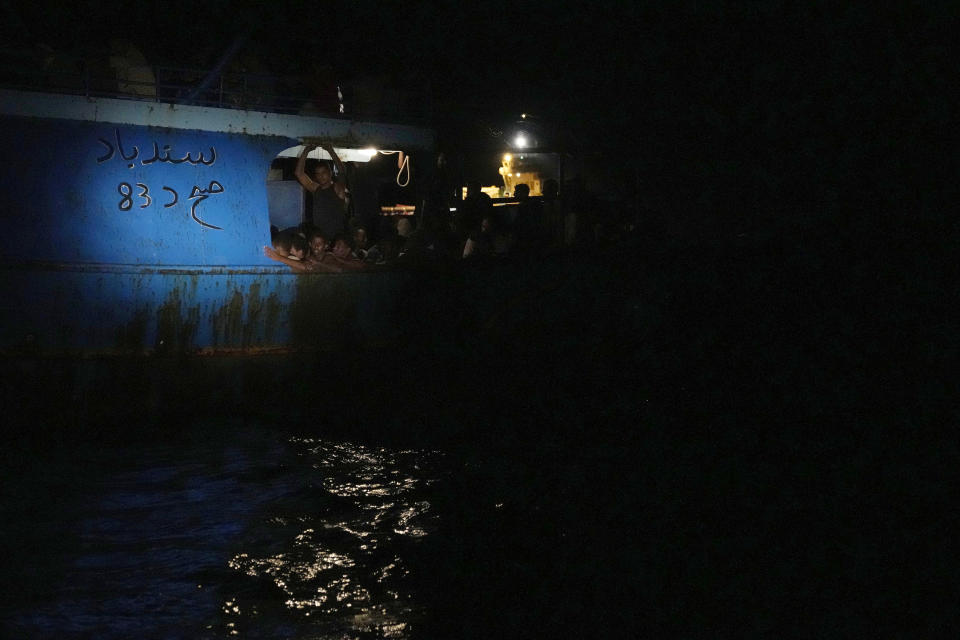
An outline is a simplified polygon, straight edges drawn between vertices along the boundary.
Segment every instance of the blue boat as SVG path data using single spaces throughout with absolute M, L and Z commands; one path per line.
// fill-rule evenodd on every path
M 52 357 L 146 356 L 168 353 L 199 355 L 244 354 L 309 350 L 337 344 L 346 336 L 363 344 L 384 344 L 396 336 L 397 322 L 389 314 L 391 292 L 400 292 L 406 273 L 297 274 L 265 257 L 262 248 L 271 242 L 267 175 L 272 161 L 307 138 L 326 139 L 345 151 L 368 148 L 399 149 L 420 157 L 433 152 L 434 132 L 423 127 L 106 97 L 0 90 L 0 151 L 5 159 L 0 202 L 7 225 L 0 241 L 0 298 L 0 352 L 9 355 L 28 353 Z
M 436 133 L 424 126 L 166 102 L 155 99 L 42 92 L 0 88 L 0 150 L 4 159 L 0 206 L 7 226 L 0 236 L 0 374 L 4 405 L 21 405 L 26 428 L 32 428 L 31 411 L 83 420 L 159 413 L 162 407 L 198 408 L 202 404 L 269 407 L 272 398 L 296 404 L 294 393 L 315 394 L 315 386 L 299 384 L 305 371 L 325 371 L 327 353 L 357 354 L 369 364 L 355 376 L 404 375 L 394 366 L 398 352 L 440 367 L 472 351 L 470 346 L 525 317 L 557 317 L 566 308 L 539 299 L 558 290 L 588 302 L 603 285 L 590 285 L 594 264 L 559 258 L 444 268 L 399 268 L 341 273 L 298 273 L 265 257 L 273 223 L 283 227 L 303 216 L 303 198 L 296 181 L 268 180 L 273 162 L 296 154 L 303 142 L 329 141 L 342 155 L 360 160 L 371 148 L 403 151 L 422 169 L 437 158 Z

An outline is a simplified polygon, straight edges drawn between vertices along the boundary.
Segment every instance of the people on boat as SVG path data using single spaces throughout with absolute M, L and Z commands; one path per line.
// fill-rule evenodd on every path
M 396 154 L 396 167 L 391 160 L 391 156 L 377 152 L 366 162 L 346 162 L 346 176 L 350 202 L 352 228 L 363 227 L 372 235 L 377 233 L 377 223 L 381 215 L 380 192 L 390 185 L 394 185 L 399 178 L 398 172 L 402 171 L 407 161 L 405 153 L 399 150 Z
M 473 233 L 479 228 L 482 220 L 493 208 L 492 200 L 489 195 L 483 192 L 479 181 L 473 180 L 467 183 L 467 195 L 457 208 L 456 227 L 467 234 Z
M 414 232 L 414 226 L 413 221 L 409 218 L 404 216 L 397 218 L 395 228 L 399 243 L 398 251 L 398 255 L 402 255 L 411 249 L 415 243 L 413 238 Z
M 522 183 L 515 186 L 514 195 L 519 204 L 515 208 L 513 227 L 513 234 L 517 251 L 526 252 L 535 251 L 541 248 L 542 208 L 539 201 L 530 199 L 529 195 L 530 189 L 527 184 Z
M 329 244 L 327 239 L 320 230 L 310 225 L 305 232 L 305 237 L 310 248 L 311 254 L 313 257 L 321 256 L 328 251 Z
M 308 271 L 307 259 L 309 252 L 309 246 L 304 238 L 288 229 L 272 234 L 272 247 L 264 246 L 264 252 L 267 257 L 286 264 L 296 271 Z
M 391 263 L 398 257 L 400 245 L 400 239 L 397 234 L 396 227 L 389 218 L 382 217 L 380 221 L 380 226 L 375 243 L 369 248 L 364 261 L 369 264 L 374 264 L 381 265 Z
M 435 207 L 425 212 L 425 225 L 431 226 L 434 248 L 438 258 L 444 262 L 454 262 L 462 258 L 464 243 L 460 238 L 454 226 L 453 219 L 448 208 Z
M 369 240 L 366 228 L 362 226 L 357 226 L 353 232 L 353 255 L 357 258 L 361 260 L 365 259 L 369 248 Z
M 276 232 L 272 236 L 272 242 L 273 248 L 277 253 L 294 260 L 301 261 L 307 258 L 310 250 L 305 238 L 299 234 L 297 228 L 292 228 Z
M 278 251 L 271 246 L 264 246 L 264 252 L 265 256 L 271 259 L 286 265 L 296 272 L 301 273 L 341 273 L 343 270 L 337 261 L 330 259 L 322 259 L 318 261 L 311 258 L 300 260 L 290 256 L 284 256 L 282 251 Z
M 531 198 L 529 186 L 517 184 L 514 192 L 515 204 L 498 202 L 498 206 L 481 190 L 479 181 L 471 181 L 466 198 L 456 212 L 434 205 L 413 216 L 378 215 L 379 231 L 375 234 L 352 218 L 349 231 L 337 224 L 339 232 L 332 234 L 308 220 L 299 230 L 303 239 L 290 241 L 290 247 L 276 245 L 267 256 L 284 263 L 299 272 L 337 272 L 379 269 L 386 265 L 396 264 L 403 268 L 436 267 L 441 264 L 449 266 L 464 259 L 474 262 L 493 260 L 506 255 L 521 256 L 559 249 L 572 240 L 568 235 L 578 220 L 567 221 L 568 206 L 560 207 L 557 180 L 549 179 L 543 182 L 544 198 Z M 338 185 L 321 166 L 314 174 L 318 192 L 321 184 Z M 301 165 L 312 147 L 308 144 L 298 160 Z M 477 219 L 475 227 L 464 229 L 471 219 Z M 337 186 L 328 186 L 326 190 L 336 193 Z M 301 246 L 301 240 L 307 245 L 306 254 Z M 288 228 L 281 236 L 297 230 Z
M 415 261 L 421 262 L 425 260 L 432 260 L 436 258 L 436 235 L 432 227 L 426 224 L 417 225 L 413 217 L 404 216 L 397 219 L 397 236 L 400 242 L 398 249 L 398 257 L 406 262 Z
M 468 237 L 464 245 L 462 256 L 465 259 L 474 259 L 492 256 L 495 251 L 495 239 L 498 228 L 496 217 L 490 212 L 484 215 L 477 230 Z
M 314 144 L 305 144 L 300 155 L 293 174 L 304 189 L 312 195 L 312 224 L 323 233 L 325 238 L 332 238 L 344 232 L 346 219 L 346 190 L 343 182 L 334 179 L 330 166 L 321 161 L 314 167 L 312 177 L 306 173 L 306 160 L 309 153 L 318 147 Z M 325 143 L 322 148 L 329 154 L 336 166 L 339 176 L 345 176 L 343 164 L 331 145 Z
M 272 247 L 264 246 L 264 253 L 268 258 L 282 263 L 299 273 L 337 273 L 356 268 L 351 265 L 345 265 L 341 258 L 327 250 L 327 241 L 317 229 L 309 229 L 305 237 L 296 229 L 289 229 L 278 232 L 273 236 Z
M 298 273 L 341 273 L 348 270 L 360 270 L 363 265 L 358 261 L 354 260 L 358 265 L 351 263 L 347 264 L 329 252 L 321 256 L 311 256 L 305 259 L 299 259 L 286 255 L 270 246 L 264 246 L 264 256 L 286 265 Z

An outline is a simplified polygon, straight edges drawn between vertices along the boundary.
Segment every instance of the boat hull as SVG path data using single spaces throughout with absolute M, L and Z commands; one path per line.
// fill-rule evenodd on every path
M 391 341 L 397 333 L 398 319 L 390 315 L 410 279 L 406 273 L 293 275 L 288 268 L 266 258 L 262 249 L 271 242 L 266 181 L 272 160 L 305 137 L 320 137 L 351 145 L 374 144 L 423 150 L 432 144 L 432 133 L 404 126 L 111 99 L 98 99 L 0 90 L 0 154 L 5 158 L 0 201 L 5 228 L 0 237 L 0 354 L 57 357 L 241 354 L 322 349 L 347 342 L 375 345 Z

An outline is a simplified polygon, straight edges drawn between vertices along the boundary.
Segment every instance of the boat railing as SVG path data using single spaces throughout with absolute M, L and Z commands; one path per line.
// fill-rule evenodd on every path
M 357 83 L 353 85 L 327 81 L 321 82 L 310 76 L 284 76 L 261 73 L 223 71 L 210 79 L 208 70 L 156 65 L 130 65 L 118 68 L 106 63 L 58 54 L 54 60 L 45 62 L 32 57 L 4 55 L 0 61 L 0 84 L 2 88 L 73 95 L 95 98 L 101 97 L 154 102 L 357 120 L 385 120 L 412 124 L 427 122 L 432 114 L 429 96 L 418 95 L 408 89 Z

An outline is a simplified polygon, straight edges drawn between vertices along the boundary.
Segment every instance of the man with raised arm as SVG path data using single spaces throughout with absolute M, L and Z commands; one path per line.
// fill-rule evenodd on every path
M 313 203 L 312 212 L 312 224 L 327 238 L 333 238 L 345 232 L 346 199 L 344 183 L 334 180 L 330 167 L 324 162 L 319 162 L 314 170 L 312 179 L 305 171 L 307 154 L 318 146 L 314 144 L 305 144 L 295 169 L 295 176 L 303 188 L 312 194 Z M 331 145 L 325 144 L 321 147 L 328 153 L 335 163 L 339 176 L 345 176 L 343 164 Z

